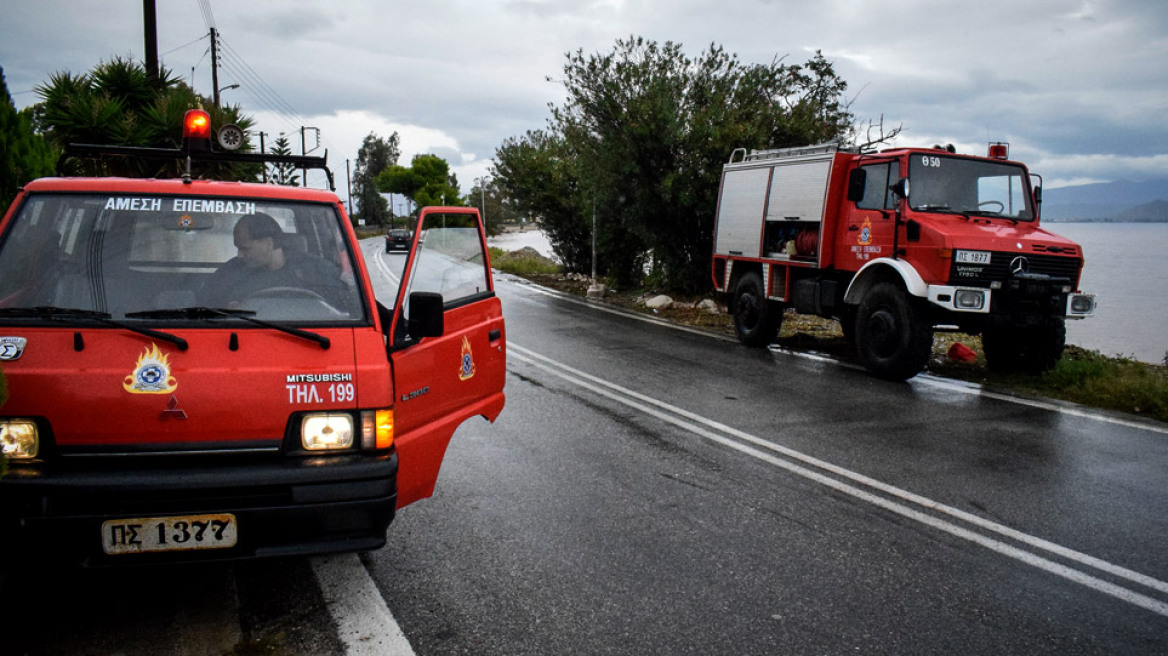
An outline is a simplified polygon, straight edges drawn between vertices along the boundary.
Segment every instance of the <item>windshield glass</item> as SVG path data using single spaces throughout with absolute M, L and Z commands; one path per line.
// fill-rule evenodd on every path
M 490 291 L 489 273 L 485 265 L 478 227 L 473 217 L 459 214 L 436 214 L 428 216 L 419 239 L 420 247 L 414 260 L 410 291 L 436 292 L 442 295 L 446 304 L 459 304 L 468 299 Z
M 910 181 L 910 206 L 915 210 L 998 216 L 1020 221 L 1032 221 L 1034 217 L 1029 195 L 1025 170 L 1017 165 L 928 154 L 915 154 L 910 157 L 909 175 Z
M 336 208 L 327 204 L 220 197 L 37 194 L 25 201 L 0 245 L 0 308 L 59 307 L 107 312 L 116 320 L 132 313 L 199 306 L 255 311 L 256 319 L 324 324 L 365 322 L 365 309 Z

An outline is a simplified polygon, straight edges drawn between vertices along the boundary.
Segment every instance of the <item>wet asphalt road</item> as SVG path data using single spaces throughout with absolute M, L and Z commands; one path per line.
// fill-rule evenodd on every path
M 973 653 L 992 654 L 1167 653 L 1168 649 L 1168 476 L 1168 433 L 1004 400 L 923 380 L 891 385 L 839 364 L 743 348 L 732 342 L 648 324 L 547 295 L 525 285 L 501 284 L 509 345 L 508 407 L 494 426 L 478 421 L 462 427 L 451 444 L 435 496 L 400 512 L 385 549 L 362 557 L 417 654 L 598 654 L 697 653 L 706 654 Z
M 435 496 L 400 511 L 384 549 L 360 556 L 417 654 L 1168 654 L 1168 426 L 1138 426 L 1005 399 L 919 378 L 907 384 L 887 384 L 848 367 L 807 357 L 747 349 L 732 341 L 661 327 L 557 297 L 512 280 L 500 283 L 509 343 L 507 406 L 494 426 L 477 419 L 460 428 L 450 446 Z M 156 569 L 131 573 L 33 573 L 2 582 L 9 637 L 0 639 L 0 654 L 344 654 L 307 559 L 230 566 Z

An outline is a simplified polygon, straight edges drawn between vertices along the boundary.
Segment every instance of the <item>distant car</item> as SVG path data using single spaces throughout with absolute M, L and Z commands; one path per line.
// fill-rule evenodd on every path
M 386 252 L 390 252 L 394 250 L 409 251 L 411 246 L 412 236 L 411 231 L 402 229 L 393 229 L 388 231 L 385 237 Z

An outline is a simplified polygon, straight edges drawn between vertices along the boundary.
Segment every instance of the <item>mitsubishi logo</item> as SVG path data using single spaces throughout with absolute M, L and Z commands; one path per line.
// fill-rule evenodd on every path
M 1012 275 L 1024 274 L 1028 272 L 1029 264 L 1028 259 L 1022 256 L 1018 256 L 1013 259 L 1010 264 L 1010 270 Z
M 175 418 L 173 419 L 184 420 L 188 418 L 187 414 L 179 406 L 178 401 L 176 396 L 172 395 L 167 404 L 167 408 L 162 411 L 161 416 L 162 419 Z

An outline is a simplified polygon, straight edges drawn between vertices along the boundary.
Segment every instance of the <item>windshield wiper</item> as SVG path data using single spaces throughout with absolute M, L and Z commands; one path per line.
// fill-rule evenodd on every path
M 182 351 L 187 351 L 189 342 L 179 336 L 130 324 L 112 319 L 108 312 L 76 308 L 65 308 L 53 306 L 36 306 L 30 307 L 0 308 L 0 316 L 22 318 L 42 318 L 60 322 L 81 321 L 91 321 L 127 330 L 175 344 Z
M 913 211 L 951 211 L 951 206 L 947 204 L 926 204 L 912 207 Z
M 1016 224 L 1019 222 L 1018 217 L 1006 215 L 1000 212 L 984 210 L 970 210 L 965 212 L 965 216 L 975 216 L 987 218 L 1008 220 Z
M 0 308 L 0 315 L 4 316 L 25 318 L 62 317 L 69 317 L 107 319 L 111 316 L 108 312 L 76 308 L 67 308 L 52 306 L 35 306 L 33 307 L 10 307 Z
M 261 326 L 277 330 L 315 342 L 320 345 L 322 349 L 329 349 L 332 343 L 328 337 L 312 332 L 277 323 L 255 318 L 255 311 L 240 309 L 194 306 L 182 308 L 159 309 L 127 313 L 126 318 L 143 319 L 179 319 L 212 320 L 227 318 L 237 318 Z

